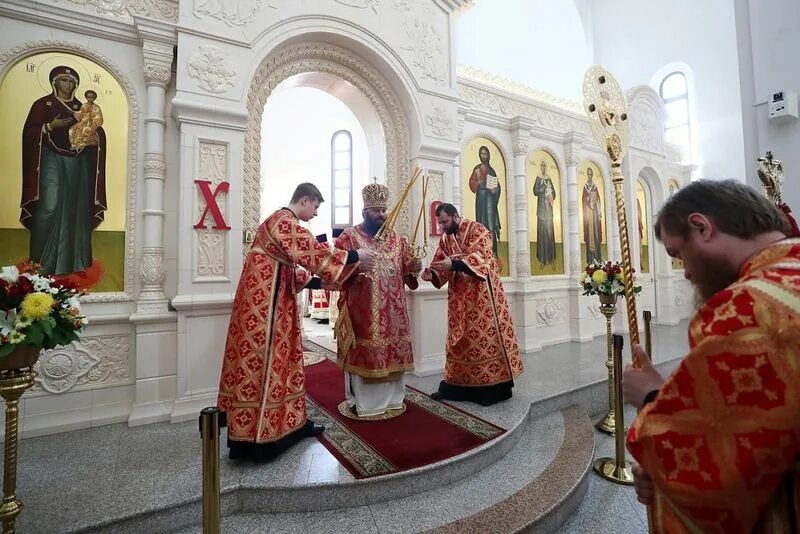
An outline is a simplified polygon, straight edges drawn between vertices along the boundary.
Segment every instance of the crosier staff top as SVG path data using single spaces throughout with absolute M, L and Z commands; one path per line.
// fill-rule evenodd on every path
M 624 180 L 621 169 L 622 161 L 627 151 L 630 131 L 627 110 L 626 98 L 615 78 L 603 68 L 596 66 L 590 68 L 585 75 L 583 87 L 585 109 L 589 119 L 589 124 L 597 141 L 605 150 L 610 159 L 612 181 L 614 185 L 620 237 L 627 313 L 631 342 L 631 357 L 635 367 L 640 367 L 641 363 L 633 350 L 633 346 L 639 343 L 639 334 L 631 264 L 631 257 L 623 186 Z

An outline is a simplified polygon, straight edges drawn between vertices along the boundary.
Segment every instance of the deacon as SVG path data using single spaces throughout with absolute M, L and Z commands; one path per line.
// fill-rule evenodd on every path
M 227 413 L 228 427 L 228 443 L 231 459 L 247 458 L 265 460 L 273 458 L 302 438 L 320 434 L 325 428 L 308 420 L 306 410 L 301 325 L 295 295 L 308 285 L 319 287 L 319 279 L 312 285 L 311 272 L 330 283 L 343 282 L 359 268 L 370 268 L 373 257 L 372 251 L 367 249 L 349 252 L 331 249 L 327 244 L 319 243 L 311 233 L 300 225 L 300 221 L 308 221 L 315 216 L 323 197 L 313 184 L 303 183 L 296 188 L 289 206 L 273 213 L 259 227 L 245 262 L 233 304 L 221 373 L 218 407 Z
M 656 218 L 655 233 L 670 256 L 684 261 L 685 277 L 692 282 L 703 302 L 689 324 L 690 352 L 666 381 L 659 375 L 640 346 L 635 347 L 644 363 L 641 369 L 626 368 L 623 375 L 624 399 L 637 407 L 644 406 L 628 433 L 628 449 L 640 465 L 634 467 L 635 485 L 640 502 L 651 505 L 652 533 L 710 532 L 715 533 L 797 532 L 800 507 L 800 266 L 800 239 L 787 237 L 792 229 L 781 211 L 748 186 L 736 181 L 698 181 L 685 186 L 668 199 Z
M 453 204 L 443 203 L 436 208 L 437 220 L 444 232 L 430 267 L 422 273 L 423 280 L 430 281 L 438 288 L 449 282 L 448 305 L 448 334 L 446 348 L 445 379 L 431 398 L 458 401 L 471 401 L 486 406 L 511 398 L 514 378 L 523 371 L 515 329 L 492 250 L 492 237 L 488 230 L 477 222 L 461 218 Z
M 413 257 L 407 240 L 392 231 L 388 232 L 384 241 L 379 243 L 374 238 L 386 219 L 389 192 L 386 186 L 375 183 L 363 188 L 363 223 L 345 230 L 336 241 L 335 247 L 345 250 L 371 249 L 375 252 L 375 265 L 361 276 L 351 277 L 343 285 L 339 300 L 339 317 L 335 326 L 339 361 L 344 370 L 346 402 L 359 417 L 378 416 L 403 407 L 405 387 L 404 373 L 414 370 L 408 313 L 404 285 L 415 290 L 418 286 L 417 276 L 422 269 L 421 261 Z

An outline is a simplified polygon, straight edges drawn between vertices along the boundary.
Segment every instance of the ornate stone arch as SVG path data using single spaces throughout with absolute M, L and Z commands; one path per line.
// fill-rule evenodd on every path
M 247 97 L 248 122 L 245 136 L 243 166 L 243 227 L 254 231 L 261 221 L 260 206 L 261 172 L 261 137 L 263 112 L 268 97 L 278 84 L 297 74 L 316 72 L 324 72 L 345 80 L 361 91 L 375 109 L 379 117 L 384 131 L 386 161 L 385 178 L 395 201 L 409 180 L 409 135 L 406 118 L 397 95 L 385 78 L 378 70 L 362 58 L 347 49 L 326 43 L 312 42 L 278 48 L 267 55 L 255 71 Z M 407 203 L 401 209 L 397 229 L 402 233 L 407 233 L 410 225 L 410 209 Z
M 99 64 L 112 74 L 124 89 L 129 105 L 129 130 L 127 174 L 125 257 L 123 292 L 90 293 L 80 299 L 85 302 L 113 302 L 132 301 L 137 293 L 138 281 L 136 274 L 136 222 L 138 150 L 139 106 L 136 90 L 124 72 L 115 62 L 91 49 L 80 44 L 64 41 L 41 40 L 25 43 L 0 53 L 0 80 L 3 80 L 8 70 L 17 63 L 27 57 L 44 52 L 70 52 L 84 57 Z

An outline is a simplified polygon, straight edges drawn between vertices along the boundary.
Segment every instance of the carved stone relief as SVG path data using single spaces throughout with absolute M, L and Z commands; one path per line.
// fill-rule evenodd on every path
M 564 310 L 564 306 L 560 299 L 557 299 L 553 297 L 549 297 L 545 299 L 537 301 L 537 306 L 536 323 L 540 326 L 550 326 L 561 321 Z
M 128 0 L 128 6 L 131 14 L 145 17 L 149 17 L 170 22 L 178 22 L 178 0 Z
M 193 79 L 199 88 L 212 93 L 223 93 L 235 85 L 236 73 L 234 65 L 226 59 L 221 48 L 211 45 L 203 45 L 187 60 L 187 68 L 189 76 Z
M 146 62 L 144 69 L 145 80 L 148 85 L 157 85 L 165 88 L 168 85 L 171 78 L 171 69 L 169 65 L 161 64 L 153 62 Z
M 226 272 L 227 244 L 226 232 L 212 229 L 198 229 L 197 233 L 198 243 L 197 266 L 196 271 L 198 276 L 224 276 Z M 199 150 L 199 179 L 211 181 L 212 192 L 222 182 L 228 179 L 228 149 L 227 145 L 217 143 L 201 142 Z M 228 209 L 228 192 L 220 192 L 215 198 L 223 215 L 227 215 Z M 197 219 L 201 216 L 205 208 L 205 202 L 202 196 L 198 191 L 197 196 Z
M 581 270 L 581 262 L 580 255 L 579 251 L 571 251 L 569 255 L 569 264 L 570 274 L 577 275 Z
M 332 0 L 335 2 L 347 6 L 362 9 L 370 9 L 377 14 L 380 3 L 379 0 Z
M 409 55 L 413 65 L 417 72 L 424 80 L 428 80 L 439 86 L 444 86 L 448 79 L 448 44 L 442 32 L 435 23 L 437 19 L 436 13 L 430 7 L 424 10 L 428 13 L 421 17 L 419 3 L 414 4 L 408 0 L 392 0 L 394 8 L 400 12 L 403 29 L 406 37 L 405 41 L 399 48 Z
M 82 6 L 93 7 L 96 12 L 105 15 L 109 15 L 119 17 L 125 17 L 129 16 L 127 0 L 61 0 L 73 4 Z
M 132 15 L 152 18 L 169 22 L 178 22 L 178 4 L 177 0 L 60 0 L 60 1 L 93 8 L 98 14 L 109 16 L 126 18 Z
M 34 367 L 38 374 L 34 388 L 52 393 L 64 393 L 72 389 L 85 389 L 90 386 L 101 385 L 105 387 L 132 383 L 130 364 L 131 350 L 130 336 L 125 335 L 114 335 L 92 338 L 84 338 L 67 346 L 42 352 L 39 360 Z
M 438 106 L 434 106 L 432 111 L 427 114 L 425 120 L 426 124 L 435 135 L 441 137 L 448 137 L 453 129 L 453 120 L 444 109 Z
M 196 18 L 220 21 L 231 27 L 239 27 L 244 26 L 258 19 L 263 7 L 267 6 L 273 9 L 278 9 L 268 0 L 194 0 L 194 5 L 193 12 Z

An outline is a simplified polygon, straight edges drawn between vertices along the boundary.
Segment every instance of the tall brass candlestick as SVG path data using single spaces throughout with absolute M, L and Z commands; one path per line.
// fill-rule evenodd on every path
M 625 458 L 623 401 L 621 387 L 621 379 L 623 339 L 622 335 L 613 335 L 613 357 L 615 370 L 614 375 L 615 409 L 617 415 L 615 419 L 615 458 L 598 458 L 593 464 L 593 469 L 602 477 L 615 482 L 626 485 L 633 485 L 633 478 L 631 464 Z
M 0 508 L 0 521 L 2 521 L 4 534 L 12 534 L 16 532 L 15 527 L 16 518 L 23 508 L 23 503 L 16 497 L 16 487 L 19 417 L 18 405 L 21 395 L 33 385 L 36 375 L 31 367 L 0 371 L 0 394 L 6 402 L 4 476 L 3 481 L 3 499 Z
M 611 435 L 615 434 L 615 403 L 614 376 L 613 346 L 612 327 L 612 319 L 617 310 L 616 307 L 617 295 L 603 295 L 599 295 L 601 304 L 600 309 L 606 320 L 607 359 L 606 364 L 608 376 L 608 411 L 604 417 L 597 423 L 596 428 L 601 431 Z

